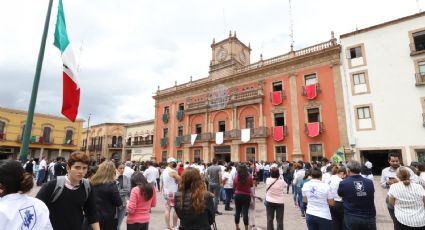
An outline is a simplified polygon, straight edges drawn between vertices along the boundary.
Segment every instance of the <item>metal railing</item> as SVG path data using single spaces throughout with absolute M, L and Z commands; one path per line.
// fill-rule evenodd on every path
M 315 83 L 316 85 L 316 92 L 317 94 L 321 92 L 321 90 L 320 83 Z M 301 92 L 302 96 L 306 96 L 306 91 L 305 87 L 307 86 L 302 86 L 302 90 Z
M 95 146 L 93 145 L 89 145 L 88 147 L 89 151 L 94 151 L 95 150 Z
M 80 146 L 80 151 L 86 151 L 86 146 L 82 146 L 81 148 Z
M 108 144 L 108 148 L 122 148 L 123 147 L 122 143 L 118 143 L 114 144 Z
M 232 129 L 234 130 L 225 131 L 223 134 L 223 138 L 226 139 L 231 139 L 240 138 L 241 136 L 241 131 L 238 129 Z
M 131 146 L 143 145 L 151 145 L 153 144 L 153 140 L 144 141 L 146 140 L 142 141 L 133 141 L 133 142 Z
M 422 73 L 416 73 L 415 75 L 416 85 L 425 85 L 425 72 L 420 72 Z
M 324 127 L 323 122 L 319 122 L 319 133 L 323 133 L 325 131 Z M 308 123 L 305 123 L 305 133 L 308 134 Z M 314 123 L 316 122 L 312 122 L 310 123 Z
M 251 129 L 251 137 L 267 137 L 268 135 L 268 128 L 266 127 L 257 127 L 259 128 L 255 128 Z

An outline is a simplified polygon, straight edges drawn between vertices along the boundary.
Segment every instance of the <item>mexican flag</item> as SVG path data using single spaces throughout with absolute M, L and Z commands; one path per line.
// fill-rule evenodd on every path
M 62 0 L 59 0 L 58 12 L 55 31 L 54 36 L 54 44 L 61 52 L 63 63 L 63 93 L 62 114 L 70 120 L 74 122 L 78 113 L 79 102 L 80 96 L 80 89 L 76 78 L 77 72 L 77 67 L 74 54 L 67 35 L 65 19 L 63 7 Z

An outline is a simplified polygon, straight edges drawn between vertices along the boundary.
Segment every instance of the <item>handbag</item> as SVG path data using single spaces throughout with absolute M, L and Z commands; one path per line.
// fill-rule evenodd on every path
M 265 196 L 266 196 L 269 189 L 277 182 L 279 178 L 275 178 L 277 179 L 266 189 L 266 193 Z M 264 199 L 264 205 L 267 207 L 269 204 L 269 202 L 267 202 L 266 197 L 265 198 Z

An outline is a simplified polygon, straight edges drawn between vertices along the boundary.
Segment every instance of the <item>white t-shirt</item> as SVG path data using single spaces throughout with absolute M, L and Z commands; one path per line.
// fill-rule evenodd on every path
M 123 175 L 128 176 L 126 177 L 131 178 L 132 174 L 135 172 L 131 167 L 127 166 L 125 166 L 124 170 Z
M 233 188 L 233 178 L 231 174 L 231 172 L 226 172 L 226 170 L 223 174 L 222 179 L 223 181 L 226 177 L 227 179 L 223 187 L 226 188 Z
M 148 183 L 156 183 L 156 178 L 160 177 L 159 176 L 158 168 L 157 170 L 155 167 L 151 166 L 149 166 L 148 169 L 145 170 L 143 174 L 146 178 Z
M 307 197 L 307 214 L 319 217 L 330 220 L 332 220 L 330 211 L 328 203 L 328 199 L 333 199 L 333 196 L 331 192 L 330 186 L 316 179 L 313 179 L 303 185 L 302 192 L 303 196 Z
M 324 183 L 329 185 L 330 183 L 331 175 L 332 177 L 331 173 L 327 172 L 323 174 L 322 177 L 322 182 L 324 182 Z
M 43 169 L 46 170 L 47 168 L 47 163 L 44 159 L 40 162 L 39 167 L 39 169 Z
M 54 175 L 54 169 L 55 163 L 53 162 L 52 161 L 49 165 L 49 169 L 52 174 Z
M 332 175 L 329 180 L 330 180 L 329 186 L 330 185 L 331 192 L 333 195 L 335 201 L 337 201 L 341 202 L 342 200 L 342 198 L 338 195 L 337 190 L 338 192 L 339 185 L 342 180 L 338 175 Z
M 2 229 L 41 229 L 39 230 L 53 229 L 50 222 L 49 215 L 49 211 L 47 207 L 41 200 L 28 196 L 24 194 L 15 193 L 13 194 L 9 194 L 1 198 L 0 199 L 0 225 Z
M 425 191 L 422 186 L 418 184 L 412 183 L 408 186 L 405 186 L 401 181 L 390 186 L 388 193 L 388 195 L 394 197 L 396 200 L 394 208 L 395 208 L 394 214 L 399 222 L 405 225 L 412 227 L 421 227 L 425 226 L 425 212 L 423 200 L 425 196 Z

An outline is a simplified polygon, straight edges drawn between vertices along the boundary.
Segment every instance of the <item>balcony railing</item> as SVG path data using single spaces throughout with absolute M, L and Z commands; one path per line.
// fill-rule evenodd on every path
M 30 144 L 45 144 L 47 145 L 54 144 L 54 140 L 55 139 L 51 138 L 47 140 L 41 137 L 37 136 L 31 136 L 29 142 L 30 140 Z M 23 139 L 22 135 L 18 135 L 17 138 L 17 142 L 22 142 L 23 140 Z
M 421 85 L 425 85 L 425 72 L 420 72 L 422 73 L 417 73 L 415 74 L 416 86 Z
M 114 144 L 108 144 L 108 148 L 122 148 L 123 147 L 122 143 L 118 143 Z
M 168 142 L 168 138 L 166 136 L 165 138 L 161 138 L 160 143 L 162 148 L 165 148 L 167 146 Z
M 320 83 L 315 83 L 316 85 L 316 92 L 317 94 L 321 92 Z M 302 86 L 302 96 L 306 96 L 306 91 L 305 86 Z
M 95 146 L 95 150 L 97 151 L 101 151 L 102 149 L 102 144 L 98 144 L 96 145 Z
M 208 141 L 212 140 L 213 136 L 213 134 L 211 133 L 200 133 L 202 134 L 198 134 L 195 141 L 197 142 L 201 142 Z M 191 144 L 191 135 L 184 135 L 183 137 L 182 135 L 181 142 L 183 144 Z
M 226 139 L 236 139 L 241 137 L 241 131 L 238 129 L 232 129 L 234 130 L 225 131 L 223 134 L 223 138 Z
M 251 129 L 251 137 L 267 137 L 268 135 L 268 131 L 267 127 L 257 127 L 259 128 L 255 128 Z
M 286 125 L 284 125 L 283 128 L 283 136 L 287 136 L 288 134 L 288 129 Z M 272 128 L 272 132 L 275 132 L 273 130 Z
M 0 141 L 5 140 L 6 140 L 6 134 L 4 133 L 0 133 Z
M 319 122 L 319 134 L 324 132 L 325 130 L 324 129 L 323 122 Z M 305 123 L 305 132 L 307 135 L 309 131 L 308 128 L 308 123 Z
M 95 146 L 93 145 L 89 145 L 88 147 L 89 151 L 94 151 L 95 150 Z
M 133 141 L 132 145 L 131 146 L 146 145 L 151 145 L 153 144 L 153 140 L 149 140 L 145 141 L 146 140 L 142 141 Z
M 63 146 L 64 145 L 74 145 L 74 140 L 64 140 Z
M 86 151 L 86 146 L 82 146 L 81 148 L 80 146 L 80 151 Z
M 178 110 L 176 116 L 178 121 L 182 121 L 184 115 L 184 111 L 182 110 Z

